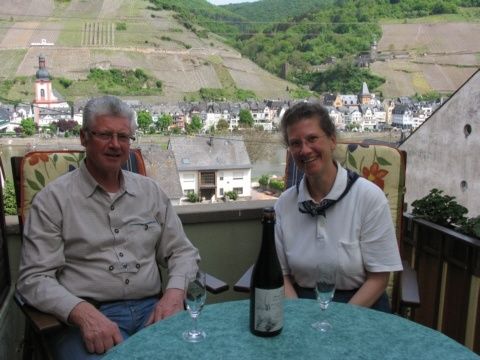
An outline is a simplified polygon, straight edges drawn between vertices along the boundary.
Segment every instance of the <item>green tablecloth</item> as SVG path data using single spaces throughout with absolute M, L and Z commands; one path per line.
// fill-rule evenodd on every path
M 324 334 L 313 329 L 310 324 L 321 317 L 319 306 L 314 300 L 287 300 L 285 304 L 285 319 L 283 332 L 279 336 L 272 338 L 261 338 L 253 335 L 248 331 L 249 301 L 236 301 L 210 305 L 205 307 L 199 319 L 199 325 L 207 334 L 207 339 L 200 343 L 186 343 L 182 338 L 183 331 L 191 326 L 191 320 L 186 312 L 181 313 L 157 323 L 141 331 L 111 350 L 104 358 L 105 360 L 164 359 L 170 360 L 179 359 L 211 360 L 230 359 L 240 360 L 247 359 L 340 359 L 370 360 L 403 359 L 439 360 L 444 359 L 480 359 L 478 355 L 443 334 L 397 316 L 346 304 L 332 303 L 326 314 L 333 326 L 333 331 Z

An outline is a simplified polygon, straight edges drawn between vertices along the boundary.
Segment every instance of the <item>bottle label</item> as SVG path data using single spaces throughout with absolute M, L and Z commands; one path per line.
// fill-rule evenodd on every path
M 277 289 L 263 289 L 255 288 L 255 315 L 254 319 L 255 323 L 255 330 L 265 332 L 272 332 L 281 329 L 283 326 L 283 308 L 284 290 L 283 286 Z

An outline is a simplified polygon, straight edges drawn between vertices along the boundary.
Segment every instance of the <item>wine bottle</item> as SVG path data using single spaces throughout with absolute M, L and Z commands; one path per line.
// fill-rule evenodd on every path
M 284 294 L 283 277 L 275 246 L 275 237 L 274 233 L 275 219 L 275 210 L 271 207 L 263 209 L 262 221 L 263 227 L 262 243 L 259 255 L 252 272 L 250 294 L 250 331 L 255 335 L 265 337 L 275 336 L 281 333 L 283 326 L 283 306 Z

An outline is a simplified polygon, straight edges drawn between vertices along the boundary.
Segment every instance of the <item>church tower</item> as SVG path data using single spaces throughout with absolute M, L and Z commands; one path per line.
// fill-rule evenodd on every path
M 35 98 L 33 102 L 34 114 L 34 120 L 36 124 L 42 125 L 41 120 L 42 113 L 44 113 L 46 109 L 69 109 L 69 105 L 57 96 L 53 90 L 50 75 L 46 67 L 46 63 L 44 55 L 40 54 L 39 57 L 39 67 L 36 73 L 35 88 Z
M 372 94 L 369 91 L 366 82 L 363 82 L 362 89 L 360 93 L 358 95 L 358 103 L 361 105 L 365 105 L 369 104 L 372 98 Z

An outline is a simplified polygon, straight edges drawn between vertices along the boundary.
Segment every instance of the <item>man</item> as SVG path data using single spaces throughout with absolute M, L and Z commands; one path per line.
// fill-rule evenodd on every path
M 140 329 L 175 313 L 183 309 L 185 279 L 196 272 L 199 259 L 198 251 L 188 240 L 167 196 L 153 180 L 121 169 L 129 155 L 130 145 L 136 127 L 135 112 L 117 97 L 104 96 L 89 100 L 84 109 L 82 128 L 80 134 L 81 144 L 86 148 L 86 158 L 79 168 L 56 179 L 36 195 L 25 225 L 19 279 L 17 285 L 18 293 L 26 302 L 42 311 L 53 314 L 68 325 L 67 329 L 54 334 L 49 339 L 56 359 L 98 359 L 106 351 Z M 169 276 L 165 293 L 161 297 L 161 282 L 159 266 L 168 267 Z

